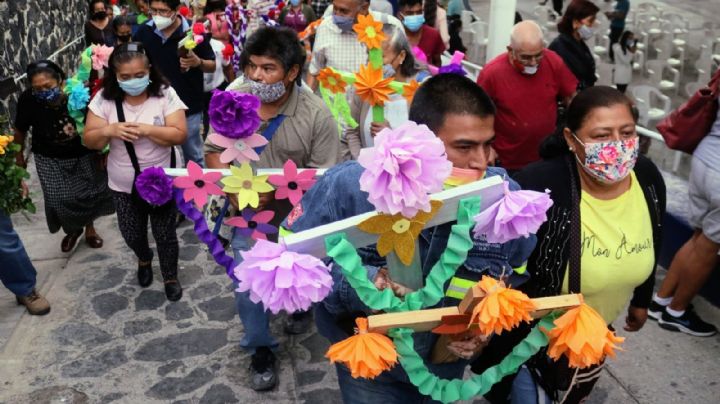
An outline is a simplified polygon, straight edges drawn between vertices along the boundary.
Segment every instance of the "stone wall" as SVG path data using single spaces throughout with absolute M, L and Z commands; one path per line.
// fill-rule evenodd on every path
M 83 25 L 87 15 L 87 0 L 0 0 L 0 27 L 2 34 L 0 45 L 0 114 L 9 114 L 14 117 L 17 98 L 26 85 L 26 80 L 19 81 L 17 89 L 13 89 L 13 79 L 22 75 L 28 63 L 49 57 L 76 39 L 84 35 Z M 69 75 L 73 73 L 79 60 L 79 54 L 84 48 L 84 37 L 52 57 Z

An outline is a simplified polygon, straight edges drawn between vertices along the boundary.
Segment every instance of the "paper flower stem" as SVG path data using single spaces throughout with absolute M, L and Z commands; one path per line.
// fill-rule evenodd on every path
M 383 62 L 383 58 L 382 49 L 380 48 L 369 49 L 369 60 L 372 67 L 378 69 L 378 68 L 382 68 Z
M 384 123 L 385 119 L 384 114 L 384 107 L 380 105 L 375 105 L 377 106 L 372 106 L 372 112 L 373 122 L 376 123 Z
M 336 70 L 334 71 L 340 74 L 343 80 L 350 85 L 354 84 L 356 80 L 355 75 L 354 73 L 349 73 Z
M 416 239 L 414 253 L 412 261 L 409 265 L 405 265 L 399 258 L 395 252 L 391 252 L 386 258 L 390 277 L 393 281 L 405 286 L 412 290 L 419 290 L 423 285 L 423 276 L 422 267 L 420 261 L 418 241 Z

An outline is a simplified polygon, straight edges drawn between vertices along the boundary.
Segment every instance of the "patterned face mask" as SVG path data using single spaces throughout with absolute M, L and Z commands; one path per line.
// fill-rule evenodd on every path
M 268 84 L 256 81 L 251 81 L 251 93 L 259 98 L 262 103 L 271 103 L 278 100 L 285 94 L 286 90 L 284 82 L 282 80 L 272 84 Z
M 61 95 L 60 87 L 56 87 L 48 90 L 34 91 L 32 92 L 36 99 L 42 102 L 50 103 L 56 101 Z
M 627 177 L 633 169 L 637 161 L 639 150 L 637 137 L 625 140 L 595 143 L 582 143 L 574 133 L 572 134 L 580 144 L 584 146 L 585 154 L 585 163 L 581 162 L 576 153 L 575 158 L 582 166 L 585 171 L 594 178 L 603 183 L 610 184 L 616 183 Z

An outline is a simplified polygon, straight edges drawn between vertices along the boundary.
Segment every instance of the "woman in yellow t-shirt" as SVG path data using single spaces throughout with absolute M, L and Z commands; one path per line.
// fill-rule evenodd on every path
M 522 287 L 531 297 L 553 296 L 571 292 L 581 292 L 588 304 L 600 313 L 608 324 L 613 323 L 631 301 L 623 326 L 626 331 L 637 331 L 644 325 L 653 290 L 655 267 L 660 245 L 661 222 L 665 211 L 665 186 L 659 171 L 651 161 L 638 154 L 638 138 L 632 104 L 622 93 L 610 87 L 597 86 L 587 89 L 576 96 L 569 106 L 564 130 L 547 140 L 540 153 L 546 160 L 532 164 L 519 173 L 515 178 L 522 188 L 539 191 L 550 190 L 554 204 L 548 213 L 548 219 L 539 230 L 537 247 L 529 259 L 527 269 L 532 278 Z M 601 372 L 597 368 L 583 369 L 577 373 L 558 362 L 551 361 L 542 353 L 520 370 L 509 390 L 494 392 L 515 403 L 536 403 L 539 392 L 557 400 L 565 398 L 565 403 L 579 403 L 588 396 Z M 513 337 L 494 338 L 499 354 L 513 346 Z M 482 371 L 482 365 L 472 367 L 475 372 Z

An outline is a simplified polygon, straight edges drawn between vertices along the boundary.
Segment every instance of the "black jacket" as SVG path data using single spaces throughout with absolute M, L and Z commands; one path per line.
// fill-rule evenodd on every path
M 548 48 L 559 54 L 562 59 L 578 80 L 578 91 L 594 85 L 597 79 L 595 75 L 596 67 L 595 60 L 591 51 L 584 41 L 579 41 L 570 35 L 565 34 L 561 34 L 551 42 Z

